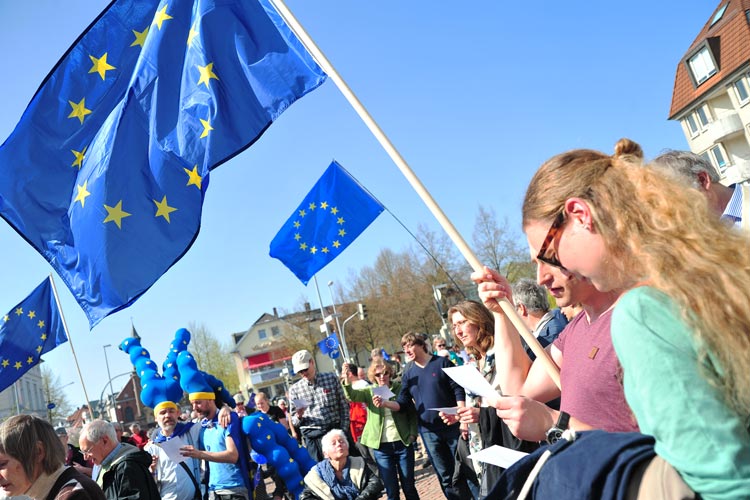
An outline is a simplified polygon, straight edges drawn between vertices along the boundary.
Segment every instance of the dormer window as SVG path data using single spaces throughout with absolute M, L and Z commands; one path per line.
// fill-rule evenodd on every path
M 693 77 L 694 82 L 699 85 L 716 73 L 717 69 L 710 52 L 707 46 L 703 46 L 696 54 L 689 58 L 687 62 Z
M 726 3 L 718 10 L 714 16 L 710 25 L 711 26 L 712 26 L 721 19 L 728 5 L 728 3 Z

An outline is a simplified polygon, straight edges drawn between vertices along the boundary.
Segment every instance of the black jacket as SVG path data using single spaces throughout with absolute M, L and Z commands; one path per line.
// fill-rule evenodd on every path
M 151 462 L 151 455 L 129 444 L 122 444 L 120 449 L 108 464 L 103 464 L 99 482 L 108 500 L 161 500 L 160 494 L 154 479 L 149 469 Z

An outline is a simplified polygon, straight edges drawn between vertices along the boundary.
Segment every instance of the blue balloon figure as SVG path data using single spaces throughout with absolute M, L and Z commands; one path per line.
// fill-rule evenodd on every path
M 286 428 L 261 412 L 256 412 L 243 418 L 242 423 L 243 432 L 247 437 L 253 450 L 264 457 L 268 463 L 275 467 L 277 474 L 281 477 L 290 493 L 298 498 L 304 488 L 304 477 L 315 464 L 306 449 L 300 446 L 287 432 Z

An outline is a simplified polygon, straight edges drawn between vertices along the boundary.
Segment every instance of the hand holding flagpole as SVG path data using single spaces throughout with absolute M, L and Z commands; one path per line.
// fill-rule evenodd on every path
M 289 26 L 327 75 L 333 81 L 361 118 L 433 214 L 467 261 L 475 271 L 482 271 L 484 267 L 465 241 L 400 154 L 333 66 L 304 29 L 282 0 L 270 0 Z M 503 298 L 499 303 L 503 311 L 536 355 L 544 365 L 550 377 L 560 387 L 559 370 L 542 346 L 525 325 L 510 302 Z

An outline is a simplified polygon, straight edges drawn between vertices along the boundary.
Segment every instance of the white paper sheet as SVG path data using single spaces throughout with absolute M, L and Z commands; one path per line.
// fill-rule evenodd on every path
M 480 396 L 485 397 L 498 394 L 490 384 L 473 365 L 464 365 L 460 366 L 443 368 L 446 374 L 458 384 L 466 390 Z
M 166 453 L 168 457 L 176 463 L 180 463 L 185 461 L 187 457 L 183 456 L 180 452 L 180 448 L 186 445 L 185 441 L 180 437 L 175 437 L 169 440 L 156 444 Z
M 396 395 L 390 390 L 390 388 L 386 386 L 376 386 L 372 388 L 373 395 L 381 396 L 385 401 Z
M 296 399 L 292 398 L 291 403 L 295 408 L 296 409 L 302 409 L 306 408 L 310 406 L 310 404 L 307 400 L 303 399 Z
M 497 445 L 492 446 L 484 449 L 467 456 L 467 457 L 480 462 L 484 462 L 504 468 L 508 468 L 516 462 L 528 454 L 529 453 L 522 452 Z
M 447 415 L 456 415 L 457 413 L 457 407 L 440 407 L 436 408 L 430 408 L 427 410 L 432 410 L 440 412 L 442 412 Z

